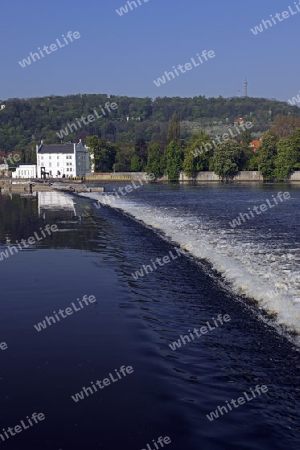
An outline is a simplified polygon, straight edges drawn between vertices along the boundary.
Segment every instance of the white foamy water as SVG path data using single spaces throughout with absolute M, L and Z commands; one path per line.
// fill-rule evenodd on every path
M 202 219 L 191 211 L 187 212 L 173 207 L 168 208 L 149 205 L 124 198 L 115 198 L 110 202 L 102 194 L 82 194 L 82 195 L 99 201 L 112 207 L 120 209 L 147 225 L 164 232 L 169 239 L 184 248 L 192 246 L 192 250 L 189 250 L 192 256 L 209 261 L 213 267 L 231 286 L 234 292 L 255 299 L 264 310 L 277 315 L 277 323 L 300 335 L 300 248 L 288 248 L 288 235 L 287 243 L 271 240 L 272 235 L 257 236 L 255 226 L 252 230 L 224 228 L 217 221 Z M 296 339 L 300 343 L 300 337 Z

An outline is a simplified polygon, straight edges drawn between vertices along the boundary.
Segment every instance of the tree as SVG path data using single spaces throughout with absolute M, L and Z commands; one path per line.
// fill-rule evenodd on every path
M 297 156 L 297 161 L 295 165 L 294 166 L 295 169 L 300 169 L 300 128 L 298 128 L 295 132 L 293 136 L 292 136 L 294 148 L 295 148 Z
M 139 155 L 134 155 L 131 160 L 131 171 L 135 172 L 139 172 L 142 171 L 143 167 L 143 164 L 141 160 L 138 156 Z
M 95 171 L 98 172 L 108 172 L 113 170 L 113 166 L 115 162 L 115 156 L 117 151 L 116 147 L 108 142 L 104 139 L 100 138 L 97 136 L 92 136 L 87 138 L 87 146 L 88 144 L 90 154 L 94 155 Z
M 138 138 L 135 144 L 135 153 L 139 158 L 141 162 L 142 165 L 141 170 L 143 169 L 147 162 L 147 144 L 143 138 L 139 139 Z
M 284 139 L 279 140 L 277 148 L 277 155 L 275 161 L 275 168 L 274 172 L 275 176 L 278 180 L 283 180 L 289 176 L 292 173 L 297 162 L 297 151 L 295 147 L 294 142 L 292 137 L 282 138 Z
M 213 159 L 214 167 L 214 171 L 218 176 L 222 178 L 222 181 L 226 180 L 227 181 L 233 178 L 239 171 L 239 167 L 241 160 L 242 155 L 242 151 L 240 147 L 235 140 L 229 140 L 220 144 L 215 148 L 214 153 Z
M 257 155 L 255 152 L 249 160 L 247 166 L 247 170 L 252 171 L 258 171 L 258 166 Z
M 23 160 L 29 160 L 30 154 L 24 155 L 24 151 L 33 139 L 39 141 L 43 139 L 45 143 L 53 144 L 61 141 L 68 142 L 75 142 L 80 138 L 84 141 L 86 136 L 95 136 L 102 137 L 113 143 L 122 141 L 132 144 L 138 138 L 142 138 L 147 142 L 155 141 L 166 146 L 172 139 L 179 144 L 180 136 L 184 138 L 194 125 L 190 122 L 197 121 L 200 127 L 228 119 L 227 124 L 238 117 L 251 120 L 255 126 L 257 132 L 266 132 L 270 126 L 270 112 L 275 119 L 274 128 L 280 138 L 289 137 L 300 125 L 300 108 L 283 102 L 254 98 L 206 98 L 202 95 L 191 98 L 165 98 L 156 97 L 155 100 L 111 95 L 109 101 L 117 104 L 117 109 L 103 112 L 97 105 L 105 105 L 108 99 L 106 94 L 82 94 L 84 95 L 50 96 L 42 98 L 20 99 L 8 99 L 0 103 L 6 108 L 0 110 L 0 149 L 6 152 L 14 150 L 21 151 Z M 180 132 L 179 121 L 177 117 L 176 127 L 171 126 L 172 115 L 176 117 L 175 113 L 180 117 L 181 123 L 185 120 L 183 133 Z M 94 115 L 95 120 L 82 121 L 79 117 L 86 118 L 90 115 Z M 147 155 L 139 155 L 145 165 Z M 167 133 L 169 125 L 169 142 L 167 142 Z M 223 133 L 227 131 L 226 126 Z M 140 116 L 141 121 L 137 120 Z
M 181 138 L 180 131 L 180 124 L 178 116 L 175 114 L 173 114 L 168 128 L 167 137 L 167 142 L 169 143 L 172 141 L 179 146 L 180 146 L 180 136 Z
M 36 142 L 31 142 L 31 143 L 27 145 L 27 146 L 23 152 L 23 158 L 22 162 L 26 164 L 36 164 L 36 145 L 40 143 Z
M 275 178 L 275 161 L 277 154 L 277 150 L 278 136 L 271 130 L 264 134 L 261 143 L 257 151 L 257 157 L 258 169 L 261 174 L 265 180 L 271 180 Z
M 169 181 L 178 181 L 179 177 L 180 170 L 182 169 L 182 156 L 181 158 L 182 153 L 181 148 L 173 141 L 171 141 L 168 145 L 166 149 L 166 173 L 168 177 Z
M 152 173 L 156 176 L 154 177 L 159 177 L 163 175 L 165 168 L 164 154 L 161 150 L 160 145 L 159 143 L 152 143 L 148 148 L 148 159 L 147 161 L 146 170 L 148 174 Z
M 242 151 L 240 164 L 239 166 L 240 170 L 258 170 L 256 162 L 256 158 L 251 148 L 242 143 L 241 148 Z M 256 163 L 256 167 L 255 169 L 255 165 Z
M 134 147 L 129 144 L 128 145 L 120 143 L 118 143 L 118 147 L 116 155 L 114 168 L 116 172 L 127 172 L 131 171 L 131 160 L 134 155 L 135 149 L 134 151 Z
M 77 138 L 79 142 L 79 140 L 81 140 L 83 145 L 87 144 L 86 143 L 87 135 L 88 135 L 86 131 L 83 131 L 79 133 Z
M 241 134 L 241 139 L 243 143 L 247 146 L 249 146 L 249 144 L 250 144 L 252 140 L 251 133 L 250 129 L 248 129 L 244 130 Z
M 274 123 L 271 129 L 279 138 L 283 138 L 291 136 L 296 130 L 296 129 L 300 127 L 300 118 L 294 117 L 290 115 L 286 116 L 281 115 L 277 115 L 275 119 Z
M 210 141 L 210 137 L 202 131 L 199 132 L 192 134 L 188 140 L 186 148 L 184 150 L 184 154 L 183 169 L 186 174 L 190 177 L 194 177 L 197 171 L 209 170 L 209 160 L 213 155 L 213 147 Z

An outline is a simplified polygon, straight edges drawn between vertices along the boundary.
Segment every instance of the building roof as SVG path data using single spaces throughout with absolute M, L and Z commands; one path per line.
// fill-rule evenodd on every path
M 74 144 L 70 143 L 66 144 L 59 144 L 49 145 L 43 144 L 39 147 L 38 152 L 38 154 L 53 154 L 57 153 L 62 154 L 74 154 Z
M 34 166 L 35 168 L 36 164 L 29 164 L 23 163 L 25 164 L 21 163 L 23 164 L 18 164 L 17 168 L 18 167 L 25 167 L 23 166 L 29 167 L 27 166 L 31 167 Z
M 259 140 L 252 140 L 252 141 L 250 145 L 254 152 L 257 150 L 261 143 L 261 141 Z

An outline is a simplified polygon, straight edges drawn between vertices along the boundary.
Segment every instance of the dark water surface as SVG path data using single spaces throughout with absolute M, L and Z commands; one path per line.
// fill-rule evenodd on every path
M 0 196 L 0 252 L 21 239 L 27 239 L 48 224 L 56 224 L 60 230 L 27 249 L 0 261 L 1 299 L 0 305 L 1 341 L 8 344 L 7 350 L 0 350 L 0 430 L 18 425 L 34 412 L 43 413 L 47 419 L 0 443 L 4 448 L 13 449 L 144 449 L 160 436 L 170 436 L 171 442 L 166 449 L 208 450 L 235 449 L 299 449 L 299 405 L 300 389 L 299 354 L 294 344 L 259 318 L 260 310 L 222 284 L 208 263 L 196 264 L 193 259 L 183 255 L 146 276 L 134 280 L 131 274 L 144 264 L 175 251 L 173 245 L 120 210 L 104 207 L 97 210 L 89 198 L 59 199 L 27 198 Z M 203 325 L 219 314 L 229 314 L 231 321 L 174 351 L 168 346 L 180 336 Z M 257 385 L 266 385 L 269 391 L 211 422 L 205 416 L 228 400 L 236 399 Z M 67 308 L 85 295 L 95 295 L 97 301 L 39 332 L 33 327 L 55 311 Z M 133 373 L 75 403 L 71 397 L 97 380 L 102 380 L 124 365 L 133 367 Z M 180 208 L 170 203 L 169 188 L 149 187 L 133 201 L 144 204 L 143 195 L 148 192 L 148 213 L 153 207 Z M 193 191 L 180 188 L 177 195 L 193 199 Z M 214 216 L 216 209 L 205 206 L 204 211 L 208 219 Z M 291 249 L 298 239 L 292 235 Z M 232 196 L 239 200 L 238 193 L 231 192 Z

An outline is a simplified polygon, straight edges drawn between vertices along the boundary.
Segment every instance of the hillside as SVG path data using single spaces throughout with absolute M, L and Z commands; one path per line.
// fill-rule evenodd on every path
M 154 99 L 124 97 L 102 94 L 79 94 L 67 96 L 53 96 L 41 98 L 21 99 L 9 99 L 0 103 L 6 107 L 0 110 L 0 151 L 20 150 L 24 154 L 25 150 L 32 153 L 34 145 L 42 139 L 47 143 L 53 143 L 73 141 L 81 138 L 84 142 L 87 135 L 98 135 L 112 142 L 133 143 L 136 139 L 143 138 L 148 142 L 153 141 L 164 142 L 167 129 L 167 124 L 173 113 L 177 113 L 182 124 L 182 137 L 186 137 L 193 128 L 212 129 L 217 126 L 221 127 L 232 124 L 237 117 L 244 117 L 254 122 L 253 133 L 262 132 L 270 128 L 273 120 L 277 114 L 290 114 L 296 117 L 300 117 L 300 109 L 296 106 L 291 106 L 286 103 L 262 98 L 206 98 L 202 96 L 191 98 L 168 97 Z M 115 102 L 118 106 L 104 117 L 97 119 L 91 123 L 83 124 L 76 131 L 70 132 L 66 127 L 82 117 L 86 117 L 90 114 L 101 113 L 101 108 L 108 102 Z M 56 134 L 62 129 L 68 130 L 62 139 Z

